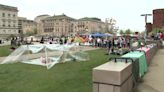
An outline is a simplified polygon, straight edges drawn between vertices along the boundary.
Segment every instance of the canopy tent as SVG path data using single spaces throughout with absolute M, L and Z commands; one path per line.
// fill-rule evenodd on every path
M 106 36 L 113 36 L 113 35 L 109 33 L 105 33 Z
M 113 36 L 113 35 L 108 33 L 102 34 L 104 33 L 95 33 L 91 34 L 91 36 L 98 37 L 104 37 Z
M 75 37 L 74 42 L 84 43 L 85 41 L 86 40 L 81 37 Z
M 20 62 L 30 64 L 32 64 L 46 66 L 48 70 L 49 69 L 56 64 L 59 63 L 68 61 L 73 60 L 85 61 L 89 59 L 88 54 L 82 51 L 82 48 L 80 46 L 76 46 L 75 44 L 66 45 L 54 44 L 39 44 L 37 45 L 23 45 L 21 46 L 17 49 L 1 62 L 1 64 L 13 63 Z

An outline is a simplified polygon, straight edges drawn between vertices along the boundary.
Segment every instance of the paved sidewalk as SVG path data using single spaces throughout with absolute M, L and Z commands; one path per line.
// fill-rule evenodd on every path
M 0 44 L 0 46 L 4 46 L 9 45 L 12 43 L 10 41 Z
M 154 57 L 149 67 L 148 71 L 144 77 L 143 80 L 143 82 L 139 84 L 138 88 L 137 86 L 137 91 L 135 92 L 164 92 L 164 71 L 163 73 L 164 69 L 164 49 L 159 49 L 155 56 Z

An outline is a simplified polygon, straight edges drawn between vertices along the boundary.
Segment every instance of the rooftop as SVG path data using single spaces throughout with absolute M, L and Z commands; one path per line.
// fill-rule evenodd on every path
M 39 17 L 49 16 L 51 16 L 47 14 L 43 14 L 43 15 L 36 16 Z
M 78 20 L 85 21 L 101 21 L 101 19 L 94 17 L 85 17 Z
M 64 14 L 60 15 L 55 15 L 51 17 L 46 18 L 45 20 L 58 19 L 71 19 L 75 20 L 75 19 L 68 16 Z
M 4 10 L 13 11 L 18 11 L 17 7 L 16 7 L 5 5 L 0 4 L 0 10 Z

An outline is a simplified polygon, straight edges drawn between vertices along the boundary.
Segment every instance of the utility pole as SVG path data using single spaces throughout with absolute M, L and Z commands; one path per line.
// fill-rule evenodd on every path
M 145 17 L 145 35 L 147 38 L 147 28 L 146 30 L 147 18 L 148 16 L 152 16 L 152 14 L 142 14 L 140 15 Z

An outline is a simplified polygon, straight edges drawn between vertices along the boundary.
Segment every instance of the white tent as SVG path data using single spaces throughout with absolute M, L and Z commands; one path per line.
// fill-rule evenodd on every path
M 48 70 L 49 69 L 56 64 L 62 62 L 70 61 L 71 60 L 77 60 L 84 61 L 89 59 L 87 53 L 83 52 L 81 47 L 74 44 L 67 45 L 53 44 L 39 44 L 37 45 L 23 45 L 18 48 L 0 63 L 2 64 L 11 63 L 20 62 L 30 64 L 32 64 L 46 66 Z

